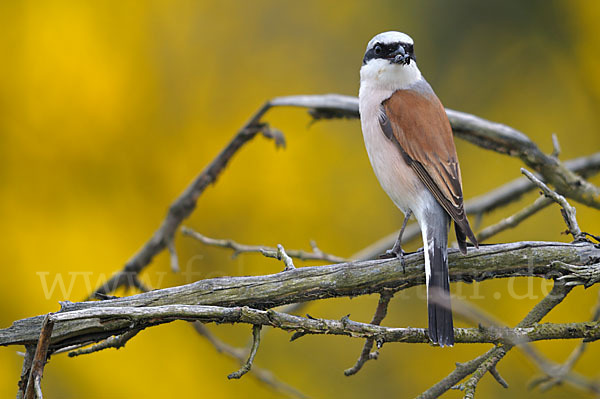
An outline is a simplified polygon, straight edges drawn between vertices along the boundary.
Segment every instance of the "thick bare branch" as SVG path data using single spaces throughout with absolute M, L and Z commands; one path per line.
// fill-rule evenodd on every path
M 224 323 L 239 323 L 270 326 L 287 331 L 296 331 L 302 336 L 308 334 L 333 335 L 342 335 L 355 338 L 372 339 L 380 346 L 387 342 L 420 343 L 430 344 L 426 328 L 393 328 L 352 321 L 346 316 L 338 320 L 330 320 L 296 316 L 270 310 L 261 310 L 245 307 L 228 307 L 197 305 L 163 305 L 143 307 L 109 307 L 67 311 L 53 314 L 57 326 L 76 321 L 92 321 L 98 324 L 105 324 L 115 320 L 126 320 L 132 329 L 145 328 L 178 320 Z M 480 343 L 507 344 L 518 339 L 531 341 L 561 339 L 573 339 L 584 338 L 589 341 L 600 339 L 600 322 L 582 322 L 558 324 L 546 323 L 524 327 L 520 326 L 513 328 L 455 328 L 455 343 Z M 68 339 L 59 341 L 52 336 L 51 349 L 70 343 Z
M 424 284 L 423 253 L 405 255 L 406 272 L 402 274 L 402 265 L 398 259 L 391 259 L 355 262 L 332 265 L 299 268 L 281 273 L 263 276 L 226 277 L 204 280 L 181 286 L 162 289 L 123 298 L 77 303 L 62 302 L 62 311 L 121 306 L 153 306 L 173 304 L 198 304 L 222 306 L 250 306 L 256 308 L 270 308 L 281 305 L 319 299 L 377 293 L 386 288 L 401 289 Z M 517 276 L 534 276 L 550 278 L 573 273 L 571 269 L 555 261 L 560 260 L 569 265 L 586 265 L 594 257 L 600 257 L 600 249 L 590 243 L 517 242 L 513 243 L 482 246 L 478 249 L 470 249 L 466 256 L 454 250 L 449 253 L 450 277 L 452 281 L 468 281 Z M 118 335 L 130 328 L 129 321 L 116 319 L 106 323 L 98 323 L 91 320 L 56 323 L 53 341 L 57 344 L 65 339 L 69 345 L 86 342 L 95 342 L 113 335 Z M 9 328 L 0 330 L 0 345 L 17 344 L 31 344 L 36 342 L 43 317 L 39 316 L 17 321 Z
M 535 143 L 524 134 L 506 125 L 489 121 L 467 113 L 447 109 L 446 111 L 455 135 L 483 148 L 520 158 L 525 164 L 540 173 L 546 182 L 551 183 L 557 190 L 561 194 L 589 206 L 600 209 L 600 189 L 587 181 L 570 170 L 554 156 L 544 154 Z M 311 95 L 276 98 L 272 102 L 283 105 L 309 108 L 311 114 L 315 119 L 348 118 L 358 118 L 358 99 L 354 97 L 329 94 L 331 95 Z

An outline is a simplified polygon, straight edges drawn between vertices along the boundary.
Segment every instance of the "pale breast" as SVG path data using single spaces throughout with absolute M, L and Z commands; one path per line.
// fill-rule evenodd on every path
M 409 210 L 413 210 L 415 205 L 427 189 L 418 178 L 414 172 L 406 163 L 396 145 L 384 135 L 380 127 L 378 119 L 381 101 L 366 101 L 362 97 L 360 103 L 361 122 L 364 140 L 370 162 L 382 187 L 397 207 L 405 213 Z M 368 95 L 366 99 L 372 99 Z

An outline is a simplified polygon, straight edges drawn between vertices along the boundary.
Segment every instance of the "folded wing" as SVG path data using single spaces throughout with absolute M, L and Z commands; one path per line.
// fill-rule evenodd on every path
M 470 226 L 464 210 L 461 175 L 452 133 L 451 127 L 442 104 L 433 92 L 425 94 L 411 90 L 398 90 L 389 98 L 382 103 L 383 112 L 380 124 L 385 135 L 396 143 L 404 159 L 454 221 L 458 243 L 462 252 L 466 254 L 466 236 L 475 246 L 479 246 Z

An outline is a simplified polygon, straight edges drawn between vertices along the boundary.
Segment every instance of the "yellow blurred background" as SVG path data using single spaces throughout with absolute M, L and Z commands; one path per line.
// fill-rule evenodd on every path
M 527 134 L 549 153 L 553 131 L 558 135 L 564 160 L 600 151 L 600 90 L 600 1 L 408 1 L 332 2 L 312 0 L 301 1 L 247 1 L 0 1 L 0 227 L 3 276 L 0 280 L 0 327 L 8 327 L 13 320 L 57 310 L 59 300 L 81 301 L 91 289 L 119 268 L 152 235 L 170 203 L 265 100 L 280 95 L 330 93 L 357 95 L 359 70 L 366 42 L 377 32 L 394 29 L 412 34 L 420 68 L 446 106 L 511 125 Z M 258 137 L 237 155 L 215 186 L 205 192 L 187 225 L 211 237 L 235 239 L 240 242 L 308 249 L 311 238 L 325 251 L 346 257 L 399 227 L 403 217 L 380 188 L 368 163 L 358 120 L 311 123 L 306 111 L 276 108 L 265 119 L 286 134 L 288 149 L 275 151 L 273 143 Z M 123 348 L 75 358 L 55 355 L 46 368 L 42 387 L 48 398 L 151 397 L 282 397 L 248 375 L 236 382 L 225 379 L 239 364 L 221 355 L 186 323 L 178 322 L 145 330 Z M 490 345 L 461 345 L 443 350 L 425 345 L 386 344 L 378 361 L 368 363 L 355 377 L 344 377 L 343 370 L 355 363 L 364 342 L 343 337 L 308 336 L 289 344 L 289 333 L 267 330 L 254 363 L 313 398 L 407 397 L 416 395 L 449 373 L 457 361 L 466 361 L 488 349 Z M 178 236 L 176 242 L 183 273 L 171 274 L 165 252 L 141 276 L 155 289 L 221 275 L 252 275 L 279 272 L 282 264 L 252 254 L 232 260 L 228 251 L 204 247 L 189 238 Z M 488 281 L 477 285 L 453 284 L 452 290 L 509 324 L 518 323 L 549 284 L 538 279 Z M 467 200 L 519 176 L 520 161 L 488 152 L 459 140 L 458 148 Z M 515 349 L 498 366 L 510 385 L 508 392 L 486 375 L 477 390 L 481 397 L 572 397 L 580 392 L 561 386 L 545 396 L 526 387 L 538 370 Z M 492 241 L 567 240 L 558 208 L 553 205 L 515 229 L 495 237 Z M 385 326 L 426 326 L 426 315 L 422 289 L 410 289 L 393 299 Z M 307 310 L 313 317 L 338 318 L 350 313 L 353 320 L 370 321 L 377 296 L 314 302 Z M 599 290 L 578 288 L 547 319 L 553 321 L 585 321 L 589 318 Z M 22 360 L 14 347 L 0 348 L 0 397 L 15 396 Z M 209 326 L 220 338 L 239 347 L 248 344 L 251 328 L 242 326 Z M 551 359 L 563 362 L 577 342 L 552 342 L 537 345 Z M 575 370 L 597 379 L 598 345 L 591 345 Z M 600 212 L 577 206 L 581 229 L 599 234 Z M 532 193 L 521 201 L 484 218 L 488 225 L 530 203 L 538 194 Z

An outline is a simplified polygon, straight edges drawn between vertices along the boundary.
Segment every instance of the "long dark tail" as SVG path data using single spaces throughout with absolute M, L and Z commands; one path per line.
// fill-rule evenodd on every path
M 453 322 L 450 297 L 448 264 L 447 257 L 447 245 L 449 220 L 444 211 L 444 217 L 438 214 L 435 221 L 430 220 L 427 227 L 423 233 L 426 263 L 426 269 L 429 273 L 427 284 L 428 301 L 429 337 L 433 342 L 443 346 L 452 346 L 454 342 Z

